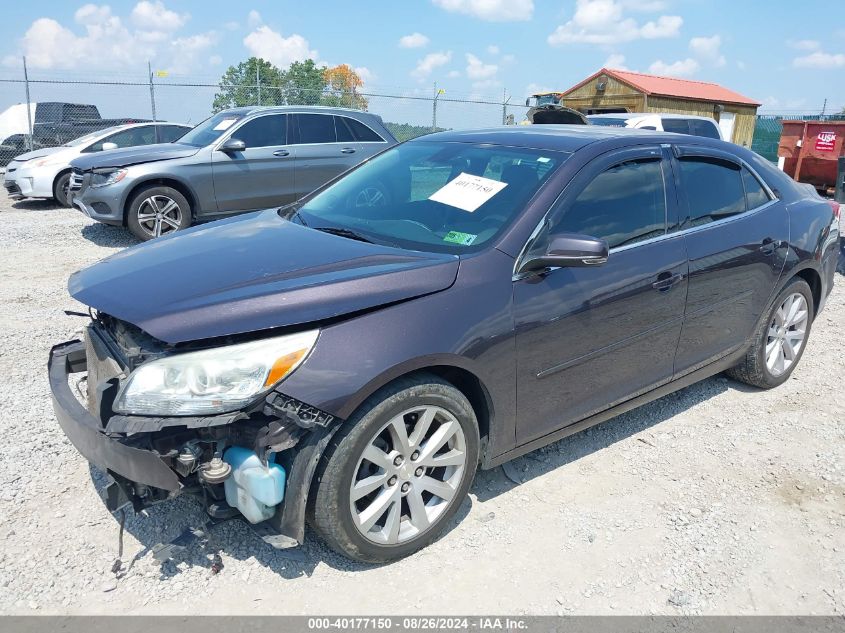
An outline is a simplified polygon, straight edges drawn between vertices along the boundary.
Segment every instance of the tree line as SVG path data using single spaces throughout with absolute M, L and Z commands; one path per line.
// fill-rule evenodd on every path
M 220 91 L 214 96 L 213 111 L 217 112 L 228 108 L 255 105 L 267 106 L 293 104 L 298 105 L 320 105 L 368 110 L 368 101 L 360 92 L 363 82 L 359 75 L 346 63 L 334 67 L 320 66 L 312 59 L 293 63 L 286 69 L 281 69 L 264 59 L 252 57 L 236 66 L 230 66 L 222 76 L 220 82 Z

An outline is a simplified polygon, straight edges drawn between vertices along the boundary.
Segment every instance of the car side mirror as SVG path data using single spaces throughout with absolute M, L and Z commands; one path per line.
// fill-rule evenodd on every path
M 226 153 L 232 153 L 241 152 L 247 149 L 245 142 L 241 140 L 234 137 L 231 137 L 220 146 L 219 150 Z
M 110 142 L 104 142 L 102 145 L 102 150 L 104 151 L 118 149 L 118 145 L 116 143 Z
M 520 264 L 518 272 L 528 272 L 557 267 L 584 267 L 600 265 L 607 261 L 609 248 L 606 240 L 579 234 L 558 234 L 550 237 L 548 245 L 543 255 L 529 257 Z

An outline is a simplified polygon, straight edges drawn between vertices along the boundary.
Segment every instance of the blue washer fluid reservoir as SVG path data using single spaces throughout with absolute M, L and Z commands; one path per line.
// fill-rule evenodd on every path
M 265 467 L 255 452 L 246 448 L 234 446 L 224 452 L 223 459 L 232 466 L 232 473 L 224 482 L 226 500 L 229 505 L 238 509 L 250 523 L 254 524 L 267 520 L 274 514 L 276 506 L 283 501 L 286 477 L 284 467 L 271 462 Z

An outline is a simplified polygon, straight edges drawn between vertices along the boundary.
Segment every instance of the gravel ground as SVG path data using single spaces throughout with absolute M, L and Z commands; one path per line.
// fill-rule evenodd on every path
M 826 310 L 815 323 L 807 351 L 792 379 L 777 390 L 760 392 L 720 377 L 713 378 L 488 472 L 481 472 L 449 533 L 431 547 L 403 561 L 383 567 L 354 564 L 330 551 L 310 532 L 302 550 L 276 552 L 238 521 L 214 527 L 212 544 L 191 546 L 176 562 L 156 563 L 149 548 L 203 519 L 198 503 L 182 498 L 152 508 L 149 518 L 129 518 L 123 560 L 135 563 L 118 581 L 109 571 L 117 552 L 118 525 L 98 497 L 105 481 L 64 438 L 51 409 L 46 371 L 47 352 L 53 344 L 77 336 L 84 320 L 62 312 L 82 308 L 67 296 L 65 283 L 69 273 L 135 242 L 124 230 L 92 223 L 76 212 L 33 201 L 15 203 L 0 199 L 0 398 L 3 434 L 0 444 L 0 613 L 216 614 L 313 613 L 714 614 L 845 614 L 845 434 L 843 430 L 843 359 L 845 355 L 845 286 L 841 273 Z M 218 548 L 224 568 L 213 574 L 212 555 Z

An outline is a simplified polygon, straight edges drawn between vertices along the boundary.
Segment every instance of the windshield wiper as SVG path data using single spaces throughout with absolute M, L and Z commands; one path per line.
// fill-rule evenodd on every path
M 337 227 L 314 227 L 315 230 L 335 235 L 368 243 L 374 243 L 373 241 L 365 236 L 350 229 Z

